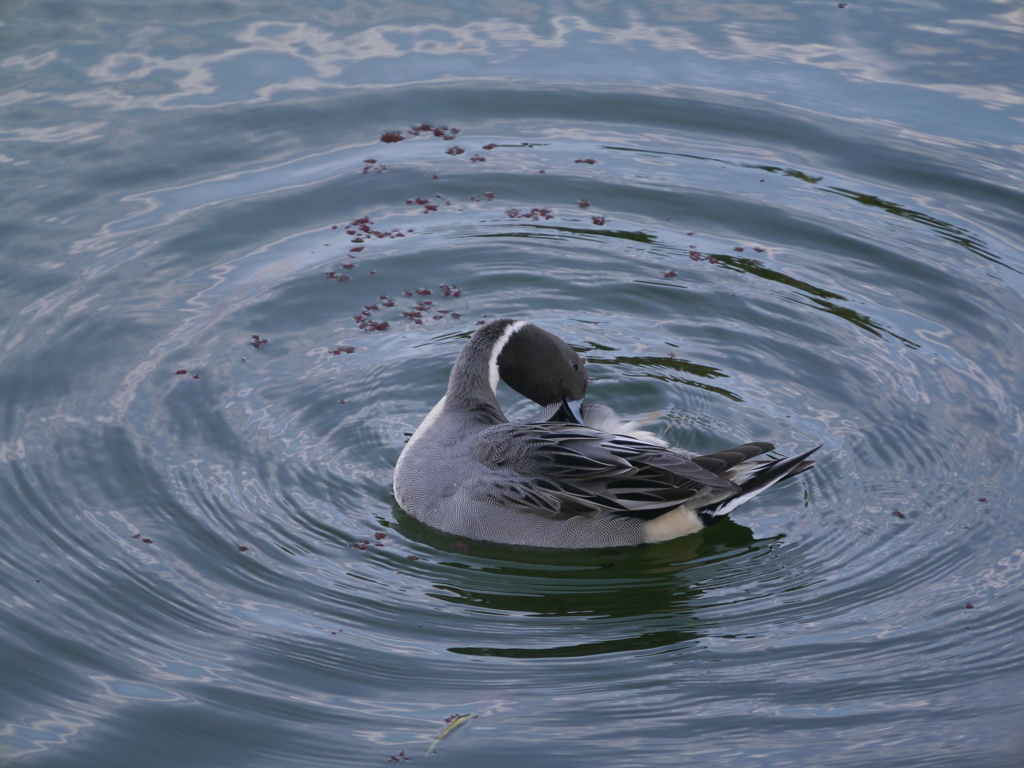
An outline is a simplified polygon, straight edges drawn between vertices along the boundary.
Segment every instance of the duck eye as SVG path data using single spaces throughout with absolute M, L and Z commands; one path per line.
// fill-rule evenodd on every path
M 578 371 L 579 369 L 578 363 L 574 361 L 572 363 L 574 370 Z

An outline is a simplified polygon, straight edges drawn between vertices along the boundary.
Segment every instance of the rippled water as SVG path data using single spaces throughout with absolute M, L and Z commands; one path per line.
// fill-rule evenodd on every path
M 1024 377 L 1023 14 L 1013 3 L 765 4 L 577 2 L 573 4 L 223 3 L 8 2 L 0 11 L 0 521 L 0 762 L 30 766 L 363 766 L 407 761 L 466 766 L 665 765 L 1021 766 L 1024 753 L 1024 519 L 1021 514 Z M 426 529 L 396 508 L 389 480 L 404 441 L 443 392 L 451 363 L 478 321 L 503 316 L 526 318 L 562 336 L 588 357 L 592 399 L 646 420 L 659 436 L 698 452 L 753 439 L 774 441 L 785 454 L 823 442 L 819 465 L 700 534 L 649 548 L 577 553 L 518 550 L 455 539 Z M 504 392 L 507 414 L 524 418 L 534 406 Z M 455 713 L 472 718 L 425 753 Z

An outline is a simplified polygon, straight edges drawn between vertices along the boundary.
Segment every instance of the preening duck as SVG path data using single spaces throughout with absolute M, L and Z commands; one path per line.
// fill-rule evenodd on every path
M 767 442 L 751 442 L 707 455 L 690 455 L 620 420 L 610 408 L 582 402 L 588 381 L 584 361 L 561 338 L 523 321 L 500 319 L 481 327 L 468 341 L 453 366 L 446 393 L 418 427 L 400 455 L 394 474 L 394 493 L 401 508 L 422 522 L 451 534 L 505 544 L 558 548 L 591 548 L 635 545 L 667 540 L 697 532 L 777 482 L 808 470 L 815 463 L 808 458 L 820 445 L 794 457 L 771 460 L 755 459 L 775 447 Z M 544 407 L 539 416 L 527 422 L 509 423 L 495 398 L 499 381 Z

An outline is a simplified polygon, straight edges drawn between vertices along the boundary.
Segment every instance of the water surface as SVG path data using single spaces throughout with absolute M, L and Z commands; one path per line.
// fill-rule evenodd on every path
M 459 3 L 96 2 L 7 3 L 0 12 L 0 607 L 0 761 L 23 766 L 362 766 L 406 761 L 461 766 L 665 765 L 1020 766 L 1024 749 L 1022 442 L 1024 389 L 1023 15 L 1010 3 Z M 783 454 L 823 443 L 818 466 L 697 535 L 643 549 L 571 553 L 518 550 L 461 540 L 426 529 L 396 507 L 389 481 L 403 443 L 442 393 L 452 361 L 480 321 L 505 316 L 529 319 L 562 336 L 589 359 L 591 399 L 610 404 L 673 443 L 702 452 L 749 440 L 772 440 Z M 475 718 L 424 754 L 454 714 Z M 534 408 L 506 390 L 501 401 L 512 419 Z

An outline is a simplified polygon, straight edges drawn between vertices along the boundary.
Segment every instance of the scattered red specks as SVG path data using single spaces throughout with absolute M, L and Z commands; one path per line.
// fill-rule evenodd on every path
M 374 534 L 374 538 L 379 541 L 384 539 L 387 537 L 387 533 L 381 532 L 375 532 Z
M 258 348 L 269 343 L 269 339 L 261 339 L 259 335 L 256 334 L 251 336 L 252 341 L 251 343 L 254 348 Z
M 487 150 L 491 150 L 496 149 L 497 145 L 493 143 L 489 143 L 489 144 L 483 146 L 482 149 Z
M 388 762 L 391 763 L 398 763 L 410 760 L 403 750 L 399 752 L 397 756 L 393 755 L 389 757 Z
M 412 291 L 407 290 L 403 291 L 403 292 L 405 296 L 410 297 L 414 295 Z
M 677 272 L 673 271 L 675 270 L 671 270 L 663 274 L 664 278 L 672 278 L 677 277 Z
M 369 541 L 364 540 L 360 541 L 352 542 L 350 546 L 357 549 L 357 550 L 364 551 L 367 549 L 370 543 Z
M 606 218 L 603 216 L 592 216 L 592 220 L 593 224 L 600 226 L 604 225 L 606 222 Z
M 965 606 L 966 609 L 972 609 L 974 608 L 973 604 L 969 603 L 968 602 Z
M 579 199 L 578 204 L 579 208 L 584 209 L 591 207 L 591 203 L 585 199 Z
M 424 296 L 427 295 L 431 295 L 432 291 L 429 289 L 423 288 L 419 288 L 415 290 L 415 294 Z
M 338 226 L 336 225 L 332 225 L 331 229 L 333 230 L 337 230 L 338 228 Z
M 372 171 L 379 173 L 387 170 L 387 166 L 382 163 L 376 163 L 374 160 L 372 164 L 367 164 L 361 169 L 361 173 L 366 174 L 370 173 Z M 369 163 L 371 161 L 363 161 Z
M 592 165 L 596 163 L 596 160 L 591 158 L 587 158 L 585 159 L 577 159 L 573 162 L 577 163 L 588 164 Z
M 241 552 L 245 552 L 248 551 L 248 547 L 244 546 L 240 546 L 236 549 Z
M 365 310 L 376 311 L 380 309 L 379 305 L 374 304 L 370 304 L 372 305 L 365 305 L 364 308 Z
M 151 544 L 154 542 L 150 539 L 148 538 L 144 538 L 143 537 L 142 542 L 147 544 Z
M 195 374 L 191 377 L 194 379 L 199 379 L 201 378 L 199 374 Z
M 343 353 L 347 354 L 351 354 L 355 352 L 355 347 L 351 346 L 340 346 L 330 351 L 330 354 L 337 356 Z
M 453 146 L 446 150 L 446 154 L 453 155 L 462 155 L 465 151 L 464 149 L 458 146 Z
M 386 132 L 382 134 L 382 135 L 380 140 L 385 143 L 396 143 L 404 140 L 405 137 L 399 132 Z
M 899 519 L 906 519 L 906 515 L 899 510 L 893 510 L 892 515 L 893 516 Z
M 461 314 L 456 312 L 450 312 L 450 316 L 453 318 L 461 318 Z
M 470 196 L 469 200 L 476 202 L 479 202 L 481 199 L 492 200 L 496 197 L 495 193 L 490 192 L 486 192 L 479 195 Z
M 516 208 L 506 211 L 506 214 L 509 218 L 514 219 L 520 218 L 538 221 L 542 218 L 547 220 L 554 218 L 554 214 L 551 210 L 544 208 L 532 208 L 529 212 Z
M 486 157 L 479 155 L 474 155 L 470 157 L 470 161 L 475 163 L 478 162 L 484 162 L 486 161 Z
M 738 246 L 733 248 L 733 251 L 738 252 L 743 252 L 745 248 L 741 247 Z
M 367 159 L 363 161 L 366 164 L 374 164 L 378 163 L 376 159 Z
M 691 260 L 699 261 L 706 259 L 699 251 L 693 250 L 689 250 L 688 254 Z
M 689 236 L 694 236 L 695 233 L 693 232 L 687 232 L 686 234 Z
M 435 212 L 438 210 L 438 206 L 435 204 L 428 204 L 423 206 L 423 213 L 425 214 L 429 212 Z
M 350 248 L 349 251 L 351 253 L 356 253 L 361 252 L 364 250 L 365 246 L 355 246 L 357 247 Z
M 139 539 L 141 536 L 141 534 L 137 533 L 130 538 L 135 539 Z
M 979 500 L 977 501 L 984 503 L 988 501 L 987 498 L 988 497 L 981 497 L 977 499 Z
M 486 321 L 484 320 L 478 320 L 476 324 L 478 325 L 482 325 L 486 324 Z
M 352 269 L 356 266 L 355 265 L 354 263 L 346 263 L 342 265 L 343 270 L 344 269 Z
M 755 247 L 752 249 L 756 252 L 760 253 L 764 253 L 766 249 L 759 247 Z
M 186 369 L 180 369 L 175 372 L 176 375 L 184 375 L 188 373 Z
M 413 555 L 408 555 L 410 556 L 406 556 L 406 559 L 410 561 L 417 561 L 422 559 L 421 557 Z
M 446 284 L 439 285 L 439 287 L 444 297 L 458 298 L 461 297 L 461 290 L 456 286 L 450 286 Z
M 543 169 L 542 169 L 538 171 L 538 173 L 543 174 L 544 174 L 547 172 Z

